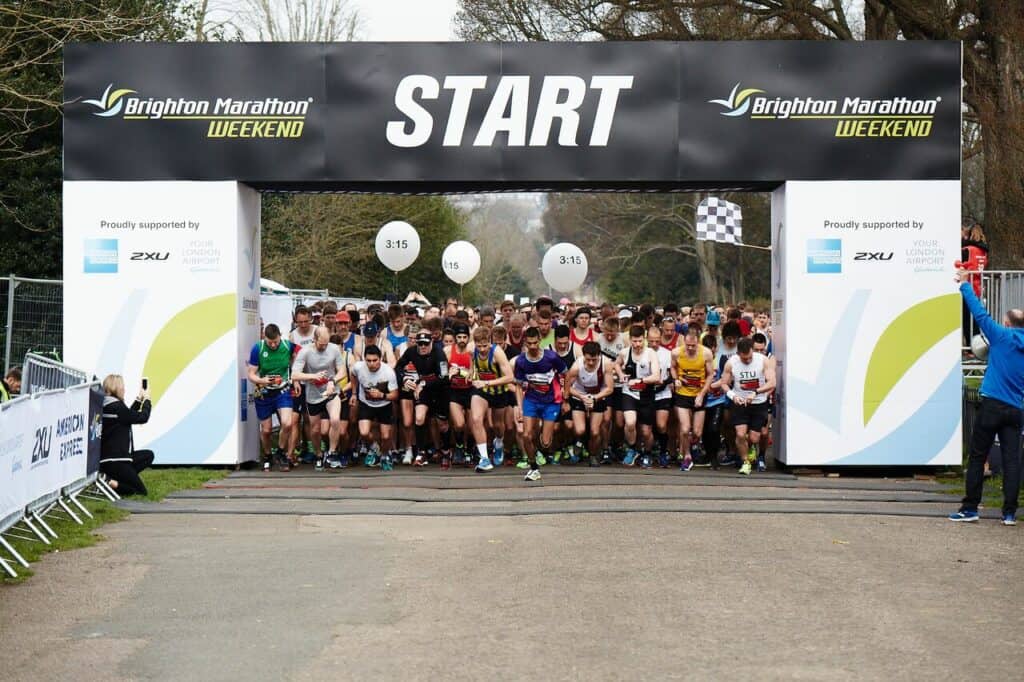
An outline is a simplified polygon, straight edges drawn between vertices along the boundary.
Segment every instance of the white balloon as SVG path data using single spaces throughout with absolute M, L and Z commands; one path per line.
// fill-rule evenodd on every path
M 447 246 L 442 255 L 442 267 L 446 275 L 454 282 L 463 285 L 472 280 L 479 272 L 481 261 L 479 252 L 473 244 L 467 241 L 461 240 L 452 243 Z
M 391 221 L 382 226 L 376 235 L 375 246 L 376 255 L 383 265 L 394 272 L 405 270 L 415 262 L 419 254 L 420 248 L 420 238 L 415 228 L 404 221 Z
M 986 361 L 989 353 L 989 345 L 986 339 L 980 334 L 976 334 L 971 341 L 971 350 L 975 357 L 982 362 Z
M 579 288 L 585 280 L 588 272 L 588 261 L 583 251 L 574 244 L 564 242 L 553 245 L 545 254 L 542 261 L 542 271 L 545 279 L 552 289 L 567 293 L 572 292 Z

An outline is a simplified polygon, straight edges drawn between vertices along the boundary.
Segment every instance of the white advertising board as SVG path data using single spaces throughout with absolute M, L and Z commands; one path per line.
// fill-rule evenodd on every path
M 148 377 L 154 406 L 149 424 L 134 428 L 136 448 L 153 449 L 158 464 L 232 464 L 238 462 L 245 442 L 239 431 L 243 410 L 240 395 L 245 368 L 239 354 L 258 338 L 259 260 L 259 198 L 257 192 L 233 182 L 64 182 L 65 360 L 102 378 L 109 373 L 123 374 L 129 397 L 134 396 L 143 376 Z
M 953 262 L 959 258 L 960 183 L 956 181 L 883 182 L 788 182 L 773 195 L 773 240 L 773 321 L 782 377 L 778 400 L 784 414 L 780 455 L 788 465 L 949 465 L 961 463 L 960 297 L 953 279 Z

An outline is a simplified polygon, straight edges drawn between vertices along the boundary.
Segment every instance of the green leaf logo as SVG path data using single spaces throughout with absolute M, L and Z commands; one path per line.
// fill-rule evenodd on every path
M 235 327 L 236 294 L 230 293 L 201 300 L 184 309 L 169 320 L 160 331 L 148 352 L 144 365 L 144 375 L 150 379 L 152 401 L 155 405 L 173 382 L 196 356 L 216 340 Z
M 956 293 L 939 296 L 919 303 L 906 310 L 888 325 L 872 352 L 865 378 L 863 398 L 863 421 L 866 426 L 881 404 L 905 373 L 935 344 L 960 326 L 960 295 Z

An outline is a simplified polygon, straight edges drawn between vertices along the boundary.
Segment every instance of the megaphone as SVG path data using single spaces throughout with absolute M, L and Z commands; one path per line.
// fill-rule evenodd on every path
M 989 344 L 983 335 L 977 334 L 971 339 L 971 350 L 975 357 L 982 362 L 986 361 L 989 353 Z

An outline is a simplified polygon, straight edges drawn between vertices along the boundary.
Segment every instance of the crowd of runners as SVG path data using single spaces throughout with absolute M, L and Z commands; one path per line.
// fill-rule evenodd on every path
M 685 473 L 695 466 L 736 467 L 741 475 L 766 470 L 776 383 L 769 312 L 740 305 L 723 307 L 698 303 L 688 307 L 588 305 L 542 297 L 519 309 L 509 300 L 496 307 L 465 308 L 452 298 L 442 307 L 395 304 L 358 309 L 328 301 L 296 308 L 289 331 L 269 323 L 251 352 L 248 367 L 260 429 L 263 468 L 286 471 L 303 462 L 319 470 L 360 465 L 390 470 L 395 466 L 471 467 L 481 474 L 502 466 L 518 466 L 530 482 L 541 479 L 540 466 L 553 465 L 676 467 Z

